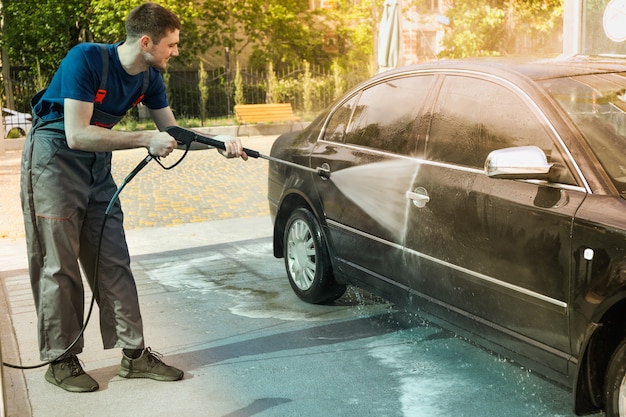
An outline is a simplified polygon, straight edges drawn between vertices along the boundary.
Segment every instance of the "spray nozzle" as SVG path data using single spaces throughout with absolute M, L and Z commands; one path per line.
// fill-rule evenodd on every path
M 321 178 L 326 179 L 330 179 L 331 174 L 330 167 L 327 163 L 323 163 L 321 167 L 316 167 L 316 172 Z
M 316 171 L 319 176 L 325 179 L 330 179 L 330 175 L 331 175 L 329 171 L 323 169 L 318 167 Z

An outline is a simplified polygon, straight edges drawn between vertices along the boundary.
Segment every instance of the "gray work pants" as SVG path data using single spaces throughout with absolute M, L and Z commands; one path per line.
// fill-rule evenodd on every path
M 144 348 L 143 329 L 135 282 L 130 267 L 130 260 L 123 228 L 123 214 L 118 201 L 111 209 L 103 231 L 96 287 L 93 286 L 99 238 L 107 206 L 117 189 L 111 175 L 111 153 L 83 152 L 69 149 L 62 133 L 62 122 L 58 123 L 30 130 L 23 152 L 21 179 L 21 197 L 24 216 L 30 275 L 38 321 L 40 357 L 46 361 L 59 357 L 80 334 L 84 318 L 84 292 L 80 265 L 98 303 L 100 314 L 100 327 L 104 348 Z M 84 344 L 82 337 L 69 353 L 81 353 Z

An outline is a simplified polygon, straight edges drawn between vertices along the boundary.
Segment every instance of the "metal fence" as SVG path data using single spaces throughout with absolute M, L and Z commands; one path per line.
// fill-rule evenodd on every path
M 233 71 L 227 71 L 223 68 L 206 70 L 205 80 L 203 82 L 207 89 L 207 98 L 201 97 L 200 74 L 199 70 L 171 71 L 164 75 L 167 81 L 170 105 L 178 117 L 191 118 L 218 118 L 232 116 L 238 93 L 246 104 L 290 102 L 297 113 L 317 112 L 328 106 L 336 98 L 347 89 L 368 77 L 359 70 L 337 73 L 313 67 L 300 67 L 298 68 L 288 68 L 274 75 L 271 80 L 267 72 L 257 71 L 241 70 L 239 74 L 241 82 L 237 82 L 237 74 Z
M 271 102 L 290 102 L 296 113 L 304 116 L 318 112 L 329 105 L 339 95 L 369 76 L 363 69 L 355 69 L 348 71 L 328 71 L 315 66 L 304 65 L 300 67 L 287 68 L 279 72 L 272 71 L 273 76 L 268 77 L 268 72 L 243 69 L 238 74 L 233 70 L 227 71 L 223 68 L 209 69 L 204 71 L 202 85 L 206 94 L 201 94 L 200 70 L 172 70 L 164 73 L 170 105 L 178 118 L 210 119 L 232 117 L 236 97 L 243 97 L 243 103 L 252 104 Z M 11 75 L 14 109 L 21 112 L 30 113 L 30 99 L 37 91 L 27 68 L 12 68 Z M 0 91 L 3 96 L 2 102 L 7 103 L 4 91 Z M 140 118 L 139 112 L 133 112 L 135 117 Z

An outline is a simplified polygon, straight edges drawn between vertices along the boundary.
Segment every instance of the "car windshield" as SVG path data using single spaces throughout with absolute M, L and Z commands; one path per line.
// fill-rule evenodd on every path
M 611 74 L 598 74 L 546 80 L 540 82 L 554 99 L 558 102 L 580 129 L 589 145 L 621 194 L 626 197 L 626 73 L 613 73 Z

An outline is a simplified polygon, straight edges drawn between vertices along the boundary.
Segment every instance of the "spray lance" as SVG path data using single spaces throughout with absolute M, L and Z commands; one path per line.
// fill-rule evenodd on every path
M 171 126 L 166 128 L 166 131 L 178 142 L 186 145 L 188 149 L 193 141 L 225 150 L 225 146 L 224 141 L 219 140 L 220 135 L 212 136 L 199 134 L 191 130 L 176 126 Z M 244 152 L 250 157 L 258 159 L 260 158 L 286 165 L 314 173 L 323 178 L 330 179 L 330 171 L 327 169 L 319 167 L 315 168 L 308 167 L 262 154 L 255 150 L 243 148 Z

